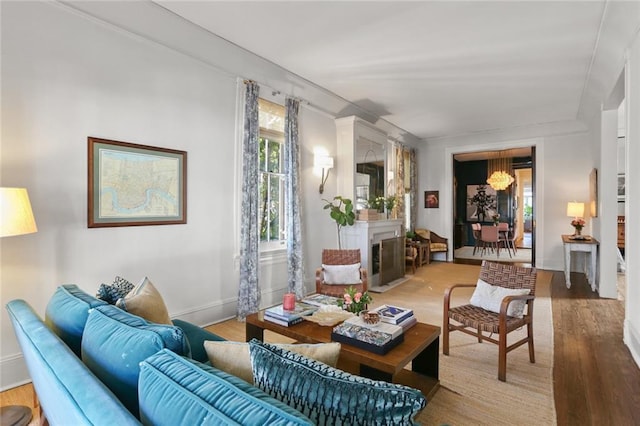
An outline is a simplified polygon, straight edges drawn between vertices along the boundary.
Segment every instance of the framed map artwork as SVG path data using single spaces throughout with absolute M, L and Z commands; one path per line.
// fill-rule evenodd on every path
M 88 228 L 104 227 L 180 224 L 186 224 L 186 197 L 187 153 L 182 151 L 88 137 Z

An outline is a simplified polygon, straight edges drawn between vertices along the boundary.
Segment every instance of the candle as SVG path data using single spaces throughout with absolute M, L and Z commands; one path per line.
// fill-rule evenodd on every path
M 295 294 L 291 293 L 286 293 L 285 295 L 284 293 L 283 304 L 283 308 L 286 310 L 294 310 L 295 308 Z

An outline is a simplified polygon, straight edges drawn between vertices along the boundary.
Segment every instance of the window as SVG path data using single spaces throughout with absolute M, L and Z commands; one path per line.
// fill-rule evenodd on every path
M 280 249 L 284 247 L 285 233 L 284 196 L 284 172 L 283 168 L 284 140 L 284 119 L 285 111 L 283 106 L 259 98 L 259 121 L 260 125 L 259 146 L 259 193 L 260 197 L 259 216 L 259 226 L 261 251 Z

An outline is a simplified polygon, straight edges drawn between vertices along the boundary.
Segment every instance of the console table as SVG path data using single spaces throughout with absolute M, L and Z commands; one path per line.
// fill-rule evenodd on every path
M 584 271 L 588 282 L 591 285 L 592 291 L 596 291 L 598 287 L 597 280 L 597 254 L 599 243 L 595 238 L 590 237 L 581 240 L 572 238 L 572 235 L 562 235 L 562 239 L 564 248 L 564 271 L 566 284 L 567 288 L 571 288 L 570 274 L 571 270 L 571 254 L 575 252 L 581 253 L 585 253 Z

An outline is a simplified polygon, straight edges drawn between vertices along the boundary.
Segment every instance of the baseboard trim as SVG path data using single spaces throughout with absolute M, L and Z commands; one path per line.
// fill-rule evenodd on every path
M 0 360 L 0 391 L 4 391 L 31 382 L 27 367 L 22 353 L 19 353 L 11 355 L 5 357 Z
M 623 340 L 629 349 L 634 360 L 640 368 L 640 331 L 634 328 L 633 324 L 630 323 L 628 319 L 624 319 L 624 323 Z

